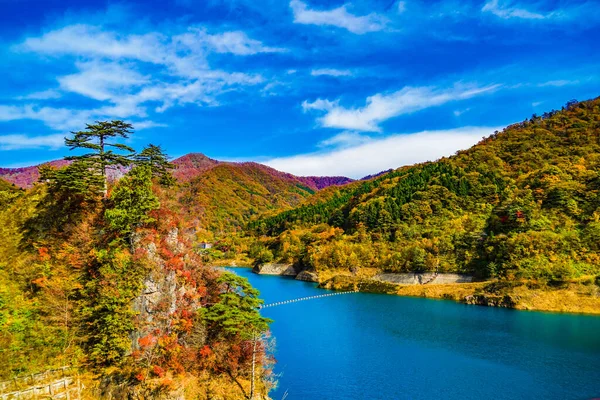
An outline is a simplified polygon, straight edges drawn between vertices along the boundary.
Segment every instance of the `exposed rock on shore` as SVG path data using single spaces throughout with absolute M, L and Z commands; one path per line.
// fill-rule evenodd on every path
M 373 277 L 374 280 L 391 283 L 400 284 L 424 284 L 428 283 L 437 284 L 464 283 L 470 283 L 473 281 L 473 277 L 469 275 L 465 275 L 449 273 L 437 273 L 439 274 L 431 273 L 381 273 Z
M 297 276 L 300 271 L 294 265 L 288 264 L 270 263 L 256 266 L 253 268 L 253 272 L 258 274 L 267 275 L 296 276 Z
M 319 282 L 318 274 L 317 273 L 304 270 L 305 271 L 302 271 L 297 275 L 295 279 L 298 280 L 312 282 Z

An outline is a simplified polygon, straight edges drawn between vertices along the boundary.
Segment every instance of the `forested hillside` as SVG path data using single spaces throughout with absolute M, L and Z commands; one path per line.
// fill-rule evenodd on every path
M 361 267 L 375 267 L 384 271 L 439 271 L 469 273 L 481 278 L 564 280 L 600 274 L 600 98 L 579 103 L 570 101 L 562 110 L 549 112 L 510 126 L 486 138 L 470 149 L 436 161 L 398 169 L 370 180 L 324 191 L 299 207 L 251 223 L 250 228 L 256 238 L 253 253 L 259 259 L 273 259 L 296 263 L 313 270 L 336 269 L 355 270 Z
M 77 132 L 66 144 L 88 153 L 71 157 L 68 167 L 56 169 L 49 166 L 40 169 L 41 182 L 26 192 L 0 179 L 0 356 L 0 381 L 69 365 L 85 382 L 84 398 L 199 398 L 245 399 L 256 393 L 266 393 L 270 384 L 269 366 L 272 361 L 265 349 L 263 334 L 267 332 L 269 320 L 260 317 L 258 293 L 242 278 L 205 266 L 193 249 L 193 236 L 184 233 L 188 218 L 177 201 L 177 189 L 170 175 L 171 166 L 159 147 L 150 145 L 138 154 L 118 141 L 132 133 L 132 127 L 120 120 L 89 125 L 85 131 Z M 107 181 L 106 169 L 115 166 L 132 167 L 124 177 L 115 183 Z
M 181 203 L 192 217 L 190 227 L 202 233 L 201 237 L 207 240 L 233 232 L 239 232 L 244 225 L 261 214 L 272 213 L 292 208 L 317 191 L 331 186 L 348 184 L 353 180 L 345 177 L 299 177 L 253 162 L 225 162 L 212 159 L 200 153 L 191 153 L 171 161 L 173 168 L 172 173 L 178 183 Z M 31 188 L 40 178 L 39 169 L 47 166 L 61 168 L 70 164 L 69 160 L 58 160 L 43 165 L 21 168 L 0 168 L 0 178 L 23 188 Z M 131 165 L 107 167 L 107 174 L 110 181 L 116 181 L 126 174 Z
M 192 216 L 195 223 L 194 229 L 204 232 L 211 237 L 239 231 L 245 224 L 262 214 L 275 212 L 291 208 L 295 206 L 315 192 L 316 187 L 312 188 L 299 178 L 293 176 L 256 163 L 224 163 L 213 167 L 180 187 L 180 201 L 188 214 Z

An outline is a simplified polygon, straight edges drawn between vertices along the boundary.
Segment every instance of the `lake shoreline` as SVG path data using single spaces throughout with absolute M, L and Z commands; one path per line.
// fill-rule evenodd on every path
M 321 288 L 332 290 L 344 291 L 357 289 L 362 292 L 399 295 L 397 296 L 416 297 L 449 300 L 465 304 L 513 309 L 527 311 L 537 311 L 557 313 L 591 315 L 600 315 L 600 287 L 592 282 L 583 283 L 577 282 L 552 286 L 548 284 L 530 281 L 489 281 L 458 283 L 446 283 L 410 284 L 394 283 L 376 278 L 378 272 L 370 271 L 360 275 L 344 274 L 333 270 L 313 273 L 315 283 Z M 292 276 L 287 272 L 292 265 L 274 264 L 280 268 L 268 268 L 263 274 L 249 263 L 238 260 L 223 260 L 209 265 L 216 267 L 251 268 L 256 275 L 286 276 L 295 278 L 306 271 L 302 270 Z
M 408 284 L 394 283 L 376 279 L 369 276 L 358 276 L 328 271 L 319 275 L 313 281 L 321 288 L 331 290 L 344 291 L 357 289 L 362 292 L 389 294 L 410 297 L 420 297 L 455 301 L 464 304 L 506 308 L 527 311 L 537 311 L 557 313 L 591 315 L 600 315 L 600 287 L 592 283 L 569 283 L 554 287 L 536 282 L 520 281 L 491 281 L 460 283 L 428 284 Z M 258 275 L 271 275 L 293 277 L 288 274 L 278 274 L 276 270 L 270 270 L 266 273 L 260 273 L 255 267 L 252 271 Z M 237 268 L 253 268 L 249 265 L 230 265 L 226 267 Z M 219 267 L 226 265 L 219 263 Z M 281 267 L 281 271 L 288 270 Z M 300 271 L 298 276 L 305 271 Z
M 279 387 L 270 394 L 273 399 L 282 398 L 288 391 L 290 399 L 367 398 L 427 399 L 431 398 L 466 399 L 495 398 L 504 400 L 538 398 L 558 399 L 597 395 L 597 370 L 592 366 L 600 348 L 597 335 L 600 319 L 596 316 L 538 312 L 518 312 L 497 307 L 472 307 L 453 301 L 404 295 L 388 296 L 364 293 L 335 296 L 330 292 L 319 290 L 315 284 L 298 281 L 292 277 L 254 274 L 251 269 L 237 268 L 230 271 L 246 278 L 259 292 L 266 304 L 280 304 L 260 311 L 273 320 L 272 333 L 277 343 L 275 372 L 282 373 Z M 314 300 L 294 302 L 290 300 L 314 297 Z M 387 373 L 394 371 L 395 379 L 389 380 Z M 364 370 L 370 371 L 371 375 L 365 378 Z M 476 382 L 468 379 L 478 375 Z M 454 285 L 470 290 L 466 285 Z M 317 296 L 329 293 L 330 297 Z
M 392 294 L 409 297 L 419 297 L 449 300 L 465 304 L 533 311 L 589 315 L 600 315 L 600 288 L 594 284 L 570 283 L 557 287 L 552 287 L 546 284 L 523 281 L 491 281 L 467 283 L 435 284 L 420 285 L 408 284 L 397 284 L 379 281 L 373 279 L 344 275 L 335 275 L 319 282 L 319 287 L 332 290 L 350 290 L 356 288 L 361 291 L 375 293 Z

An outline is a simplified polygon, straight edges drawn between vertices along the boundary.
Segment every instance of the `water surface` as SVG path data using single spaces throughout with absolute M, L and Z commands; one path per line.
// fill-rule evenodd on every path
M 589 399 L 600 396 L 600 317 L 518 311 L 465 305 L 448 301 L 359 293 L 306 301 L 263 309 L 263 315 L 273 319 L 272 331 L 276 339 L 277 373 L 281 374 L 278 388 L 270 394 L 274 400 L 317 399 L 552 399 Z M 326 293 L 314 284 L 281 277 L 255 275 L 248 269 L 234 269 L 236 273 L 245 277 L 259 290 L 266 303 Z

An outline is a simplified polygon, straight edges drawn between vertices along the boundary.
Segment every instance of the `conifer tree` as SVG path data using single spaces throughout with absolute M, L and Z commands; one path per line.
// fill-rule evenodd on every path
M 150 144 L 139 153 L 134 156 L 135 163 L 140 166 L 148 166 L 152 172 L 153 175 L 159 177 L 159 182 L 168 187 L 174 183 L 174 179 L 170 171 L 170 170 L 175 168 L 174 164 L 168 162 L 168 156 L 163 151 L 160 146 Z
M 134 232 L 136 227 L 155 221 L 147 215 L 149 211 L 159 208 L 160 204 L 158 199 L 152 191 L 152 174 L 149 166 L 137 166 L 130 171 L 116 186 L 110 197 L 109 202 L 110 207 L 105 212 L 105 218 L 110 228 L 124 235 L 129 235 Z
M 104 183 L 104 198 L 107 194 L 107 188 L 106 173 L 107 167 L 116 165 L 127 166 L 131 162 L 130 157 L 134 150 L 130 147 L 120 143 L 112 142 L 111 139 L 116 138 L 122 138 L 127 139 L 133 131 L 133 126 L 120 120 L 114 120 L 110 121 L 98 121 L 94 124 L 86 124 L 86 129 L 82 131 L 72 132 L 73 138 L 65 138 L 65 143 L 71 150 L 78 149 L 88 149 L 93 151 L 84 155 L 66 157 L 65 159 L 86 162 L 90 170 L 102 176 Z M 113 152 L 116 150 L 131 153 L 126 155 Z

